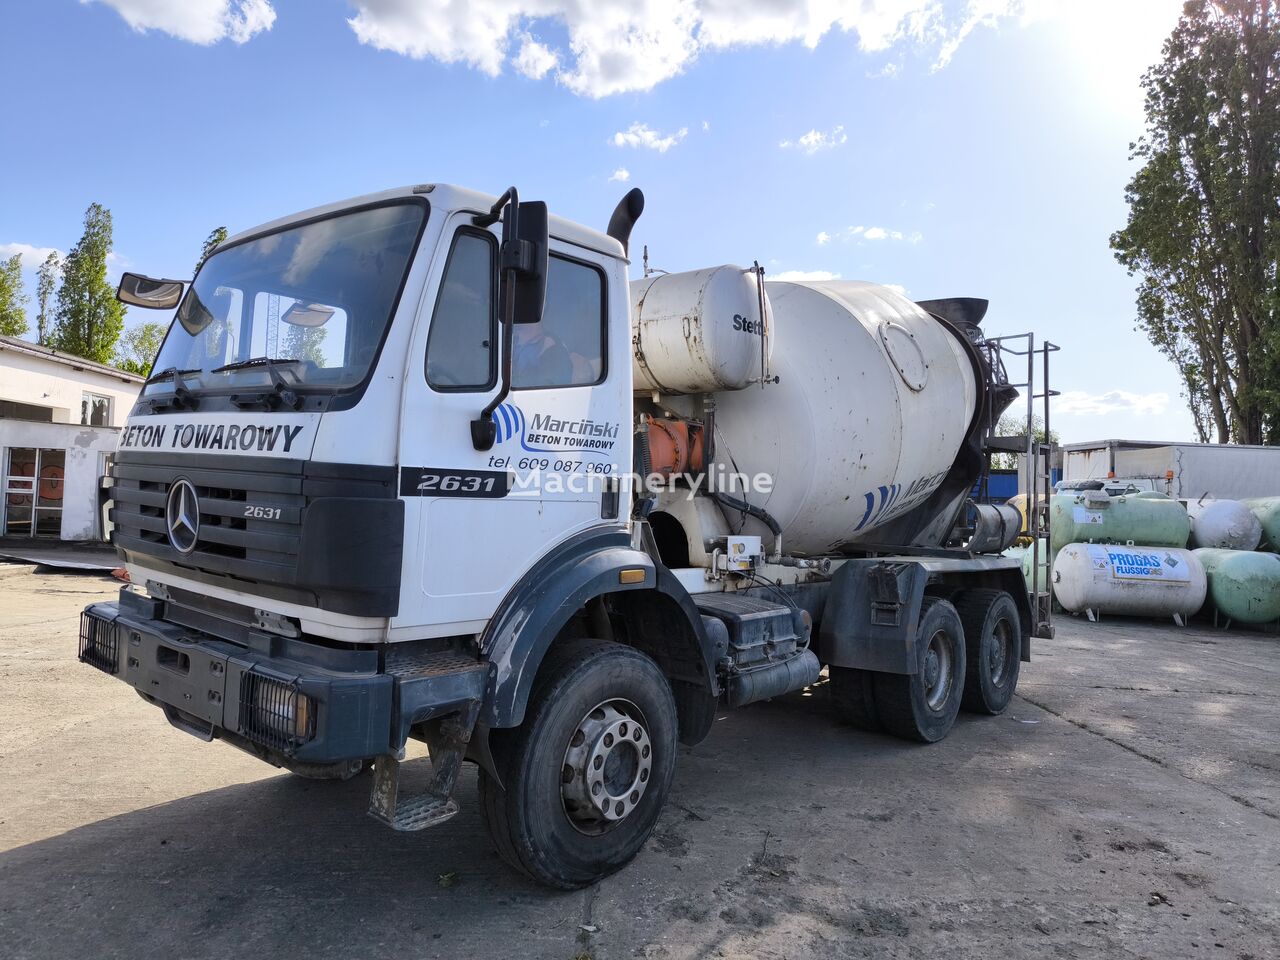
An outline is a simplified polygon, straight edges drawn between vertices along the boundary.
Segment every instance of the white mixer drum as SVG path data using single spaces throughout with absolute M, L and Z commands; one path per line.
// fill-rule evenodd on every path
M 631 282 L 634 390 L 639 393 L 698 394 L 741 389 L 761 377 L 764 364 L 772 348 L 772 325 L 767 296 L 762 314 L 757 276 L 753 271 L 734 266 L 721 266 L 679 273 L 657 275 Z
M 769 368 L 780 382 L 717 396 L 715 455 L 718 470 L 772 476 L 772 493 L 748 492 L 744 499 L 767 510 L 781 525 L 785 550 L 818 554 L 844 543 L 875 542 L 876 530 L 927 500 L 942 482 L 957 456 L 980 399 L 971 357 L 954 334 L 910 300 L 886 287 L 851 280 L 814 283 L 771 282 L 766 284 L 779 333 Z M 755 519 L 745 521 L 746 532 L 769 537 L 769 531 Z

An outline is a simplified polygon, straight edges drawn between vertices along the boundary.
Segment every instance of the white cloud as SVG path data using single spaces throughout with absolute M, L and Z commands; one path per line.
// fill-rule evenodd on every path
M 535 80 L 540 80 L 559 64 L 559 55 L 544 44 L 535 40 L 526 33 L 522 38 L 522 44 L 519 52 L 512 62 L 516 70 L 525 76 Z
M 1060 414 L 1092 416 L 1124 412 L 1142 415 L 1159 415 L 1165 412 L 1169 403 L 1169 394 L 1161 392 L 1137 394 L 1122 390 L 1114 390 L 1100 394 L 1090 394 L 1085 391 L 1064 391 L 1054 402 L 1054 412 Z
M 689 132 L 684 126 L 674 133 L 663 136 L 645 124 L 634 121 L 627 130 L 615 133 L 611 140 L 614 146 L 652 149 L 660 153 L 664 153 L 685 138 Z
M 784 149 L 797 148 L 810 155 L 826 149 L 832 149 L 847 142 L 849 137 L 844 131 L 843 125 L 838 125 L 829 132 L 824 132 L 812 129 L 794 141 L 784 140 L 779 142 L 779 146 Z
M 612 182 L 627 182 L 630 178 L 630 173 L 625 167 L 618 167 L 611 175 L 608 179 Z
M 788 270 L 772 275 L 766 275 L 766 280 L 775 281 L 798 282 L 828 281 L 840 278 L 840 274 L 822 270 L 807 271 L 799 270 Z
M 926 49 L 940 68 L 973 29 L 1021 12 L 1026 5 L 1047 0 L 967 0 L 962 14 L 950 13 L 936 0 L 593 0 L 350 0 L 356 14 L 347 21 L 361 43 L 409 56 L 463 64 L 495 76 L 509 63 L 519 69 L 526 45 L 513 54 L 512 45 L 538 24 L 551 24 L 568 36 L 563 50 L 543 49 L 558 60 L 544 70 L 576 94 L 597 98 L 624 92 L 648 90 L 687 69 L 703 52 L 748 46 L 801 42 L 811 49 L 830 33 L 853 34 L 862 52 L 882 52 L 903 44 Z M 167 7 L 170 0 L 108 0 L 112 3 Z
M 711 128 L 710 122 L 704 119 L 701 124 L 702 130 L 705 132 L 709 132 Z
M 0 260 L 7 260 L 16 255 L 21 256 L 22 268 L 26 270 L 36 270 L 46 260 L 50 253 L 57 252 L 60 256 L 64 255 L 62 251 L 49 247 L 39 247 L 23 243 L 5 243 L 0 245 Z
M 820 231 L 816 237 L 816 243 L 819 245 L 827 245 L 831 239 L 830 235 L 824 231 Z
M 210 45 L 226 38 L 241 45 L 260 32 L 271 29 L 277 16 L 270 0 L 81 0 L 82 4 L 99 2 L 113 9 L 137 32 L 157 30 L 178 38 L 202 45 Z
M 853 225 L 830 234 L 825 231 L 818 234 L 818 242 L 821 246 L 834 240 L 846 243 L 853 242 L 859 243 L 888 241 L 893 242 L 906 242 L 914 244 L 921 242 L 924 236 L 918 232 L 907 233 L 903 231 L 877 226 Z

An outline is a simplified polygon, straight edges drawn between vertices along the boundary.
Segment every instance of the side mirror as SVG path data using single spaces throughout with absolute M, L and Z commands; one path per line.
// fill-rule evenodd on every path
M 123 303 L 147 309 L 170 309 L 176 307 L 182 298 L 184 287 L 183 281 L 156 279 L 133 273 L 126 272 L 122 276 L 116 292 L 117 299 Z
M 519 261 L 514 264 L 514 306 L 512 319 L 514 323 L 536 323 L 541 320 L 544 312 L 549 254 L 548 212 L 546 202 L 530 201 L 519 204 L 516 236 L 514 240 L 512 256 Z M 509 221 L 504 221 L 504 248 L 508 242 L 506 235 Z M 512 274 L 504 271 L 504 282 L 509 282 Z M 504 249 L 504 262 L 507 256 Z
M 501 379 L 498 393 L 470 424 L 473 447 L 482 451 L 491 449 L 497 439 L 494 412 L 510 392 L 512 377 L 513 329 L 515 323 L 538 323 L 544 312 L 549 253 L 548 213 L 544 201 L 520 202 L 514 185 L 502 194 L 488 214 L 475 217 L 473 221 L 478 226 L 490 226 L 501 217 L 503 225 L 499 268 L 501 276 Z

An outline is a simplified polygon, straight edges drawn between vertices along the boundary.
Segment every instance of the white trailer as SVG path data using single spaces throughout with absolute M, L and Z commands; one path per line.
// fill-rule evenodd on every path
M 1143 481 L 1135 485 L 1142 489 L 1153 489 L 1179 499 L 1245 499 L 1280 495 L 1280 447 L 1114 440 L 1088 442 L 1063 446 L 1064 469 L 1063 478 L 1067 481 L 1107 479 Z
M 454 815 L 453 787 L 463 759 L 480 765 L 480 803 L 496 848 L 510 864 L 550 886 L 580 887 L 628 863 L 652 831 L 671 781 L 677 742 L 700 742 L 722 705 L 739 706 L 806 687 L 827 667 L 840 716 L 861 726 L 927 742 L 946 736 L 960 708 L 999 714 L 1010 700 L 1032 635 L 1050 635 L 1042 597 L 1029 598 L 1019 562 L 999 556 L 1021 527 L 1013 509 L 983 506 L 964 546 L 948 550 L 998 417 L 1016 394 L 980 325 L 985 300 L 912 301 L 871 284 L 763 284 L 760 271 L 722 267 L 628 283 L 627 243 L 644 201 L 638 190 L 622 199 L 605 234 L 548 215 L 545 204 L 426 184 L 346 201 L 275 221 L 225 241 L 189 285 L 125 274 L 118 295 L 132 305 L 178 308 L 155 368 L 123 432 L 115 464 L 114 539 L 135 585 L 82 617 L 80 659 L 128 683 L 178 727 L 206 740 L 219 739 L 307 778 L 349 778 L 372 766 L 370 813 L 397 830 L 422 829 Z M 398 777 L 409 737 L 428 743 L 434 776 L 425 793 L 403 796 Z

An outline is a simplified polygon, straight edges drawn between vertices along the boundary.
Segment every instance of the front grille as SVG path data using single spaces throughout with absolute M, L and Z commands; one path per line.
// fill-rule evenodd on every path
M 286 755 L 292 754 L 298 747 L 314 738 L 316 731 L 316 705 L 314 700 L 302 692 L 297 681 L 282 681 L 250 670 L 242 675 L 240 686 L 239 732 L 250 740 Z
M 85 612 L 81 615 L 78 659 L 111 674 L 115 675 L 118 665 L 118 631 L 114 623 Z
M 116 526 L 115 541 L 118 546 L 203 571 L 257 581 L 286 583 L 294 582 L 300 541 L 302 511 L 305 504 L 302 476 L 204 468 L 199 469 L 132 463 L 115 463 L 112 519 Z M 173 549 L 168 538 L 165 514 L 170 485 L 180 476 L 190 480 L 198 493 L 200 529 L 195 548 L 187 555 Z

